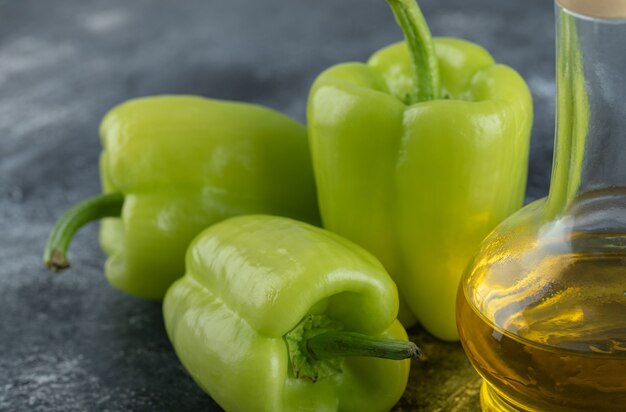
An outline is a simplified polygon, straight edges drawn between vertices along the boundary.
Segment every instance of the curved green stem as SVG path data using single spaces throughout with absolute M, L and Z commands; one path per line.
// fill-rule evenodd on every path
M 387 0 L 394 14 L 396 20 L 398 24 L 403 31 L 410 54 L 416 82 L 417 92 L 409 98 L 409 104 L 424 101 L 432 100 L 440 98 L 441 90 L 439 68 L 430 31 L 416 0 Z
M 45 264 L 47 268 L 57 271 L 63 270 L 70 266 L 66 257 L 66 253 L 73 236 L 81 227 L 92 221 L 107 217 L 120 217 L 122 207 L 124 200 L 124 196 L 118 192 L 91 197 L 77 204 L 67 211 L 55 224 L 51 232 L 45 247 L 43 258 Z
M 373 357 L 396 360 L 411 358 L 419 359 L 422 355 L 421 351 L 414 342 L 390 339 L 383 339 L 357 333 L 338 331 L 332 331 L 319 334 L 306 340 L 306 348 L 310 356 L 315 360 L 330 359 L 341 357 L 361 356 L 364 357 Z

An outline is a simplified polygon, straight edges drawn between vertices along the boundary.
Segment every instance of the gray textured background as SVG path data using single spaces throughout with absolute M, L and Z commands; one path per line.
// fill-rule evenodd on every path
M 99 191 L 97 160 L 100 148 L 97 132 L 99 121 L 108 108 L 131 97 L 163 93 L 186 93 L 265 104 L 303 121 L 309 84 L 322 69 L 339 62 L 365 59 L 375 50 L 402 37 L 384 0 L 249 1 L 186 0 L 177 2 L 164 0 L 62 0 L 56 1 L 0 0 L 0 410 L 25 411 L 220 410 L 217 406 L 192 383 L 179 364 L 164 333 L 159 304 L 135 299 L 108 287 L 102 272 L 104 257 L 97 246 L 97 224 L 80 231 L 71 250 L 74 270 L 55 277 L 42 269 L 40 257 L 47 233 L 56 218 L 70 205 Z M 533 130 L 528 199 L 546 195 L 553 139 L 554 91 L 553 12 L 550 0 L 421 0 L 433 34 L 461 37 L 483 44 L 499 61 L 516 67 L 527 80 L 535 98 L 535 126 Z M 410 334 L 430 355 L 428 362 L 414 364 L 409 387 L 397 410 L 476 410 L 478 381 L 457 344 L 441 344 L 417 328 Z

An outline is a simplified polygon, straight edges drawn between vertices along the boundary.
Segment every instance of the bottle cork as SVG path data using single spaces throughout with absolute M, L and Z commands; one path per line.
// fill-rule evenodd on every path
M 626 0 L 556 0 L 558 5 L 574 13 L 585 16 L 606 19 L 626 19 Z

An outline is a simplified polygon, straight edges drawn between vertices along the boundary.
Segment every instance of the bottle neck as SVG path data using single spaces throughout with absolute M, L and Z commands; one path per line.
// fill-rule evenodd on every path
M 623 47 L 626 42 L 626 19 L 599 19 L 578 15 L 556 4 L 557 34 L 557 114 L 555 152 L 548 206 L 549 212 L 554 215 L 562 213 L 574 199 L 591 192 L 621 188 L 626 188 L 626 54 Z

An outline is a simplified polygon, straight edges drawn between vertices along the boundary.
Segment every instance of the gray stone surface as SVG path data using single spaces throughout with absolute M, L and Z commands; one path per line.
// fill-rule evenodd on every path
M 163 93 L 186 93 L 265 104 L 303 121 L 308 87 L 321 69 L 339 62 L 365 59 L 375 50 L 401 37 L 384 0 L 249 1 L 183 0 L 112 0 L 0 1 L 0 411 L 175 411 L 219 410 L 218 406 L 195 386 L 179 364 L 164 333 L 159 304 L 134 299 L 109 287 L 102 274 L 103 255 L 97 245 L 97 225 L 86 228 L 77 235 L 72 248 L 73 270 L 57 277 L 43 270 L 40 257 L 47 233 L 56 218 L 71 204 L 99 191 L 97 160 L 100 149 L 97 132 L 99 121 L 108 108 L 131 97 Z M 552 5 L 545 0 L 422 0 L 422 6 L 435 35 L 462 37 L 483 44 L 499 61 L 516 67 L 528 81 L 535 99 L 536 123 L 533 132 L 528 199 L 546 195 L 552 150 L 554 105 Z M 429 355 L 428 361 L 414 364 L 408 391 L 396 409 L 401 411 L 476 410 L 479 380 L 468 364 L 458 344 L 440 343 L 417 328 L 410 333 Z

